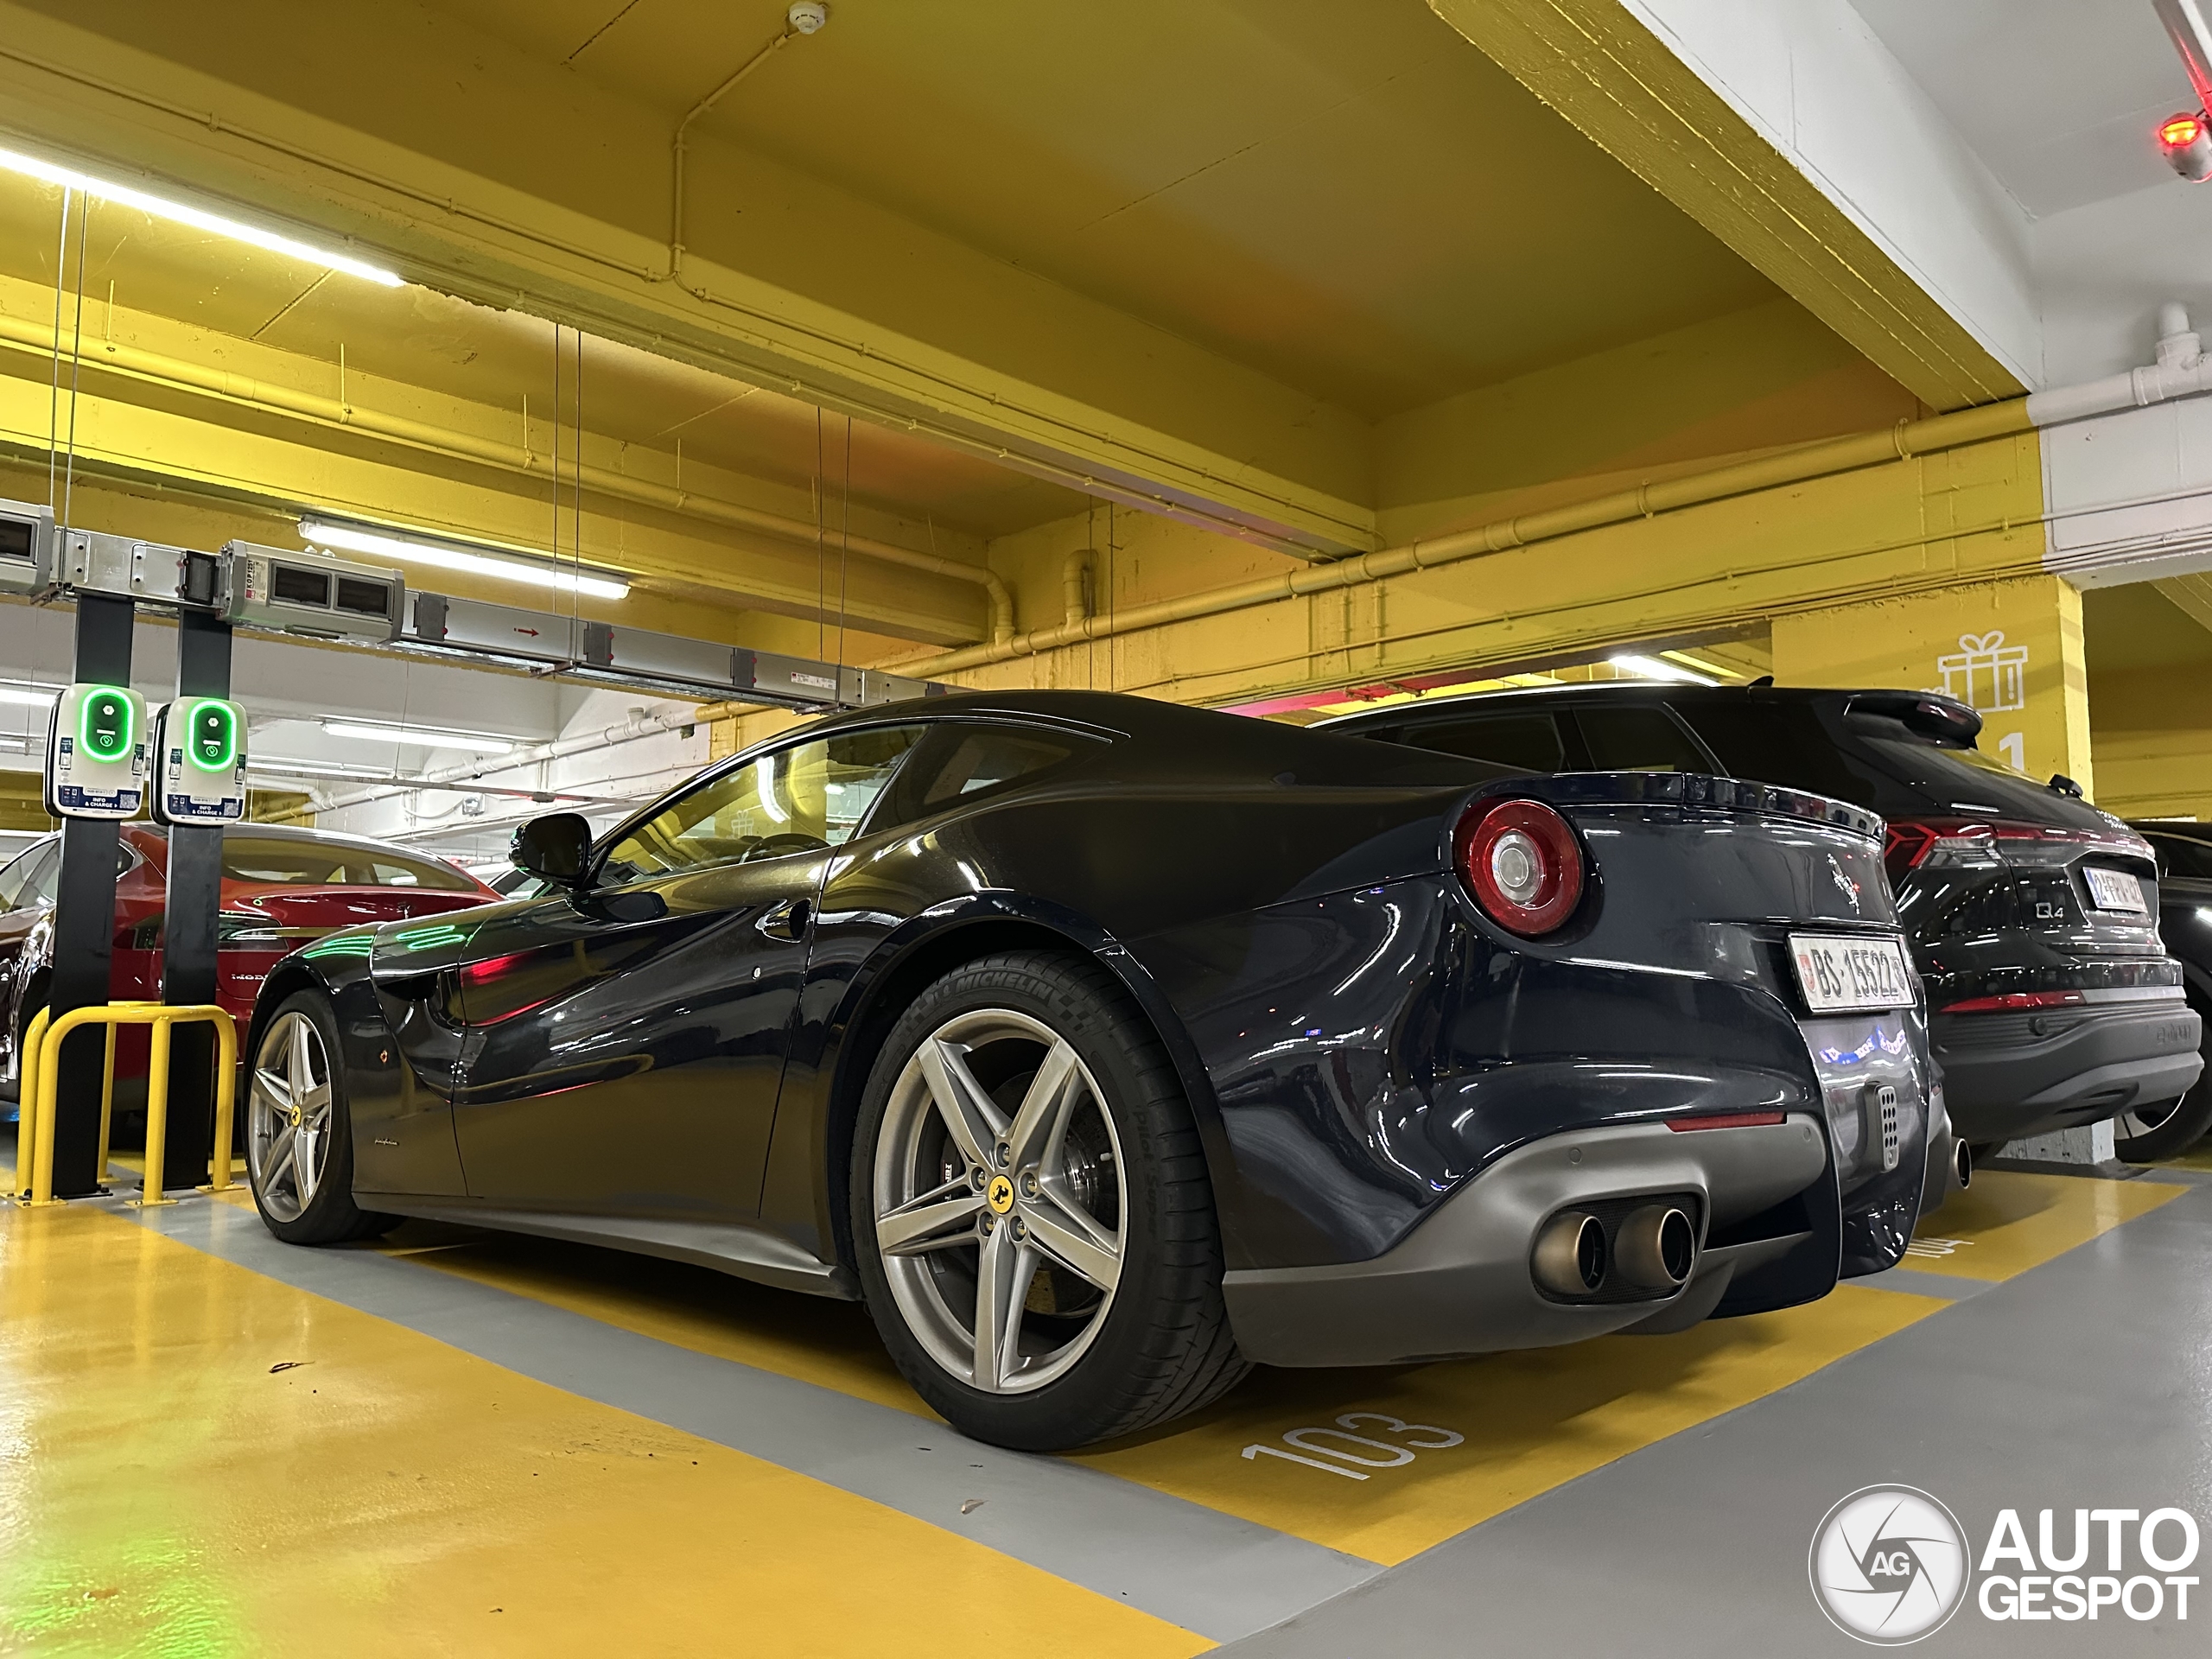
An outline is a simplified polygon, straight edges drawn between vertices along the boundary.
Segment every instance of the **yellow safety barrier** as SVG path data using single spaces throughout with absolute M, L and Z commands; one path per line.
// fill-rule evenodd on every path
M 58 1111 L 60 1046 L 73 1031 L 95 1024 L 105 1027 L 105 1056 L 99 1159 L 101 1177 L 105 1177 L 112 1105 L 117 1030 L 126 1024 L 152 1027 L 147 1106 L 146 1174 L 142 1201 L 148 1207 L 175 1202 L 162 1196 L 162 1171 L 165 1154 L 170 1058 L 174 1027 L 181 1023 L 212 1023 L 218 1039 L 214 1137 L 208 1192 L 229 1189 L 238 1046 L 233 1020 L 217 1005 L 165 1005 L 140 1001 L 122 1001 L 74 1009 L 55 1022 L 45 1008 L 34 1017 L 23 1045 L 17 1155 L 19 1180 L 27 1177 L 31 1206 L 54 1205 L 54 1146 Z

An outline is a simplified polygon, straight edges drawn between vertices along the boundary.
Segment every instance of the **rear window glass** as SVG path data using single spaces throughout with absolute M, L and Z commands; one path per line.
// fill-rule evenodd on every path
M 871 832 L 901 824 L 963 803 L 982 798 L 1041 773 L 1096 747 L 1097 740 L 1037 727 L 949 721 L 938 725 L 895 780 L 870 827 Z
M 2184 837 L 2152 832 L 2145 836 L 2156 851 L 2166 872 L 2175 876 L 2190 879 L 2212 879 L 2212 846 Z
M 434 861 L 414 858 L 391 849 L 371 849 L 273 837 L 226 836 L 222 846 L 225 878 L 239 882 L 309 886 L 347 886 L 416 888 L 454 892 L 473 891 L 474 884 L 457 869 Z
M 44 866 L 56 858 L 59 841 L 35 843 L 0 870 L 0 909 L 39 902 L 37 889 Z
M 1061 762 L 1074 753 L 1076 740 L 1013 728 L 955 728 L 956 738 L 942 764 L 934 767 L 920 798 L 924 810 L 931 810 L 961 798 L 987 792 Z
M 1922 814 L 2005 817 L 2062 827 L 2106 828 L 2104 817 L 2081 801 L 2065 798 L 1980 752 L 1942 749 L 1910 734 L 1899 721 L 1861 713 L 1846 718 L 1839 707 L 1791 698 L 1760 698 L 1719 694 L 1682 698 L 1674 705 L 1733 776 L 1808 791 L 1870 808 L 1888 818 L 1908 818 Z
M 1439 719 L 1383 729 L 1362 730 L 1358 734 L 1491 763 L 1516 771 L 1541 773 L 1558 772 L 1565 767 L 1565 749 L 1558 722 L 1551 713 L 1522 712 Z
M 1706 772 L 1712 766 L 1684 730 L 1663 708 L 1650 705 L 1588 706 L 1577 710 L 1576 715 L 1592 768 L 1602 771 Z

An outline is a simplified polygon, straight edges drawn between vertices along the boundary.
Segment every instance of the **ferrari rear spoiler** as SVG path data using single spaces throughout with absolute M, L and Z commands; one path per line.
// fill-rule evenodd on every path
M 1557 774 L 1542 780 L 1542 788 L 1529 789 L 1530 779 L 1502 779 L 1479 792 L 1538 793 L 1561 804 L 1618 805 L 1644 804 L 1747 812 L 1809 821 L 1854 831 L 1882 843 L 1887 830 L 1883 817 L 1861 807 L 1815 794 L 1748 780 L 1696 773 L 1630 772 Z

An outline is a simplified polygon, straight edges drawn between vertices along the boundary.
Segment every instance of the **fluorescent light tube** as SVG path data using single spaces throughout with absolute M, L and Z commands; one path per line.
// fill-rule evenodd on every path
M 1662 659 L 1647 656 L 1627 654 L 1614 656 L 1608 660 L 1615 670 L 1643 677 L 1710 686 L 1719 683 L 1715 679 Z
M 441 728 L 429 728 L 341 718 L 323 720 L 322 729 L 330 735 L 372 741 L 386 741 L 426 747 L 461 749 L 484 754 L 505 754 L 517 747 L 514 740 L 487 734 Z
M 65 689 L 59 685 L 45 685 L 35 683 L 0 682 L 0 704 L 42 708 L 50 708 L 56 695 Z
M 97 178 L 31 156 L 0 149 L 0 167 L 98 198 L 140 209 L 148 213 L 389 287 L 403 286 L 403 279 L 397 274 L 353 257 L 320 249 L 283 235 Z
M 302 538 L 315 545 L 394 560 L 409 561 L 442 569 L 530 584 L 558 591 L 609 600 L 623 600 L 629 591 L 629 582 L 617 577 L 565 569 L 550 562 L 533 562 L 457 548 L 313 518 L 302 518 L 299 528 Z
M 261 757 L 249 754 L 248 774 L 260 773 L 387 780 L 395 777 L 390 768 L 335 761 Z

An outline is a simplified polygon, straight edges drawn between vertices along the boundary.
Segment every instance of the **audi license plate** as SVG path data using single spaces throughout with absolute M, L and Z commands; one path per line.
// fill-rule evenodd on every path
M 1866 938 L 1792 934 L 1788 942 L 1798 985 L 1809 1007 L 1816 1014 L 1908 1007 L 1915 1001 L 1915 981 L 1901 941 L 1891 938 Z
M 2101 910 L 2123 912 L 2139 915 L 2147 914 L 2147 906 L 2139 877 L 2133 873 L 2085 866 L 2082 871 L 2094 906 Z

